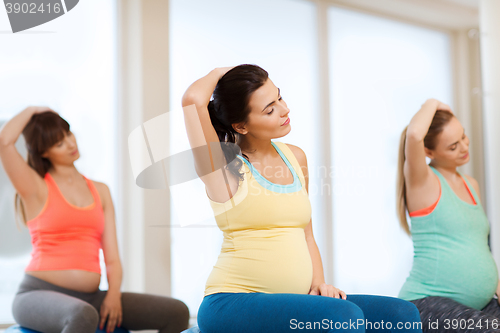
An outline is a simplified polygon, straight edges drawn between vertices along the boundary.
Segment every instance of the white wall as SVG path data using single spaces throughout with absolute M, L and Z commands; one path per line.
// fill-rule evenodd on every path
M 331 8 L 329 12 L 330 71 L 331 87 L 330 93 L 332 118 L 331 122 L 333 163 L 330 169 L 333 179 L 333 243 L 335 282 L 337 286 L 348 293 L 363 293 L 396 296 L 410 271 L 413 257 L 413 248 L 411 240 L 401 229 L 396 215 L 396 185 L 397 163 L 400 133 L 427 98 L 433 97 L 453 106 L 451 35 L 442 32 L 343 9 Z
M 499 224 L 500 214 L 500 176 L 498 172 L 498 168 L 500 164 L 500 137 L 498 129 L 500 128 L 500 25 L 498 18 L 500 14 L 500 2 L 493 0 L 480 0 L 480 39 L 483 83 L 484 126 L 486 179 L 486 200 L 488 204 L 487 214 L 490 220 L 491 228 L 491 243 L 494 257 L 498 266 L 500 262 L 500 228 Z
M 29 30 L 15 34 L 10 33 L 10 25 L 5 11 L 0 9 L 0 89 L 2 98 L 0 100 L 0 122 L 8 120 L 29 105 L 47 105 L 55 110 L 68 121 L 77 139 L 81 156 L 76 163 L 78 170 L 88 178 L 106 183 L 110 188 L 117 211 L 121 209 L 117 191 L 118 179 L 116 171 L 119 167 L 117 162 L 116 87 L 116 10 L 114 1 L 109 0 L 104 2 L 82 2 L 71 11 L 55 20 Z M 31 248 L 27 229 L 22 226 L 21 231 L 16 229 L 12 214 L 13 206 L 12 187 L 6 190 L 1 184 L 0 192 L 4 194 L 0 200 L 0 234 L 23 238 L 25 250 L 13 253 L 0 252 L 0 324 L 13 321 L 10 309 L 12 299 L 29 261 Z M 107 288 L 107 284 L 104 266 L 100 287 Z M 7 181 L 5 174 L 0 178 Z M 118 231 L 122 230 L 118 221 Z

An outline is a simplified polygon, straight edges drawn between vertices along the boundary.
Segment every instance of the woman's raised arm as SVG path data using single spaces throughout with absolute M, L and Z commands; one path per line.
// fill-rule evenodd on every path
M 411 120 L 407 130 L 405 149 L 405 158 L 404 173 L 406 182 L 409 187 L 418 187 L 425 184 L 430 177 L 432 177 L 432 172 L 426 162 L 426 154 L 424 144 L 424 140 L 430 127 L 435 114 L 437 110 L 440 110 L 452 112 L 449 106 L 435 99 L 429 99 L 424 103 L 420 109 Z
M 220 78 L 233 67 L 222 67 L 213 70 L 205 76 L 199 79 L 190 85 L 184 94 L 182 100 L 186 130 L 194 158 L 196 171 L 201 180 L 205 183 L 208 192 L 211 198 L 220 201 L 225 201 L 232 197 L 228 192 L 228 179 L 226 182 L 227 174 L 223 167 L 227 165 L 226 159 L 220 145 L 220 141 L 216 131 L 212 123 L 208 109 L 208 105 L 213 92 Z M 219 169 L 223 172 L 214 172 Z
M 18 114 L 5 124 L 0 131 L 0 159 L 5 170 L 14 187 L 21 197 L 24 199 L 38 195 L 43 184 L 43 179 L 34 169 L 30 167 L 17 150 L 15 144 L 26 125 L 34 114 L 53 110 L 47 107 L 40 107 L 30 106 Z

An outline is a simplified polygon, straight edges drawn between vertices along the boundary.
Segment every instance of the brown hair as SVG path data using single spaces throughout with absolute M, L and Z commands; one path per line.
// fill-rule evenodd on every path
M 23 130 L 23 135 L 26 143 L 26 147 L 28 152 L 27 162 L 43 179 L 52 165 L 48 159 L 41 156 L 50 148 L 63 139 L 70 130 L 70 124 L 55 112 L 48 111 L 42 113 L 34 114 Z M 15 194 L 15 212 L 22 217 L 22 221 L 26 224 L 26 218 L 24 205 L 18 193 Z
M 406 138 L 408 126 L 406 126 L 402 133 L 400 138 L 398 162 L 396 195 L 397 203 L 396 201 L 397 213 L 401 226 L 409 236 L 411 234 L 406 215 L 407 210 L 406 191 L 406 187 L 404 175 L 405 151 Z M 432 150 L 436 147 L 439 135 L 440 135 L 444 128 L 454 116 L 451 112 L 438 110 L 434 116 L 428 131 L 424 139 L 424 144 L 425 148 Z

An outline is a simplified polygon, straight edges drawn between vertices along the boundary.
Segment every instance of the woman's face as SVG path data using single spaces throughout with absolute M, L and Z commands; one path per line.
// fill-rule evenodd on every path
M 63 139 L 54 145 L 45 152 L 42 157 L 49 159 L 53 165 L 70 165 L 80 157 L 75 137 L 73 133 L 70 131 L 65 134 Z
M 434 150 L 430 150 L 426 149 L 427 155 L 430 158 L 440 165 L 447 167 L 455 167 L 460 166 L 468 162 L 470 158 L 469 153 L 469 139 L 466 134 L 457 117 L 452 117 L 448 124 L 444 126 L 443 130 L 437 137 L 437 144 Z
M 281 95 L 279 90 L 269 78 L 264 84 L 251 95 L 249 102 L 250 111 L 247 122 L 242 126 L 240 133 L 246 135 L 251 135 L 260 139 L 270 139 L 282 137 L 289 133 L 291 129 L 288 115 L 290 111 Z

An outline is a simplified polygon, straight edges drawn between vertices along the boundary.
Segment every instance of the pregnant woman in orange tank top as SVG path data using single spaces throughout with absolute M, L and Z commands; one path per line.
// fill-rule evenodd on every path
M 16 210 L 30 231 L 33 246 L 32 259 L 25 271 L 25 277 L 13 302 L 13 316 L 21 326 L 46 333 L 94 333 L 97 327 L 111 331 L 118 326 L 133 330 L 156 329 L 163 333 L 179 332 L 188 327 L 189 311 L 183 302 L 167 297 L 134 293 L 121 293 L 122 269 L 117 243 L 114 210 L 109 188 L 103 183 L 92 181 L 80 174 L 73 164 L 80 156 L 75 138 L 68 123 L 56 113 L 45 107 L 28 107 L 8 122 L 0 131 L 0 157 L 4 168 L 16 190 Z M 105 291 L 99 290 L 101 276 L 100 272 L 99 251 L 102 247 L 105 260 L 109 289 Z M 28 162 L 24 160 L 14 145 L 22 132 L 25 138 L 28 151 Z

